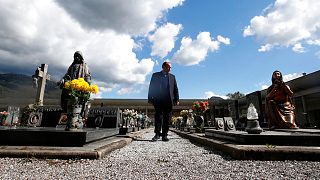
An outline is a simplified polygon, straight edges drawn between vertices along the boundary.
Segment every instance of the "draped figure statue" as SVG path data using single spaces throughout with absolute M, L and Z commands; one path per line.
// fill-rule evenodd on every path
M 294 110 L 295 108 L 292 102 L 292 100 L 293 92 L 291 91 L 289 86 L 284 83 L 282 77 L 282 73 L 279 71 L 274 71 L 272 75 L 272 84 L 267 90 L 266 101 L 266 116 L 268 121 L 268 125 L 270 129 L 275 129 L 273 128 L 282 129 L 287 129 L 298 128 L 295 122 L 295 115 Z
M 69 90 L 63 88 L 64 82 L 69 80 L 70 81 L 74 79 L 83 78 L 86 82 L 90 83 L 91 79 L 91 75 L 89 71 L 89 69 L 87 65 L 84 61 L 83 55 L 82 55 L 81 51 L 76 51 L 74 54 L 74 59 L 72 63 L 69 67 L 66 74 L 63 77 L 59 83 L 61 87 L 62 91 L 61 96 L 61 108 L 63 109 L 63 113 L 67 111 L 67 102 L 69 98 L 70 100 Z

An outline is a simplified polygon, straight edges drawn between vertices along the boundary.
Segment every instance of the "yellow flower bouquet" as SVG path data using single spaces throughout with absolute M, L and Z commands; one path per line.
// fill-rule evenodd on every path
M 88 85 L 90 84 L 83 79 L 85 78 L 79 78 L 71 81 L 66 81 L 64 84 L 64 88 L 70 91 L 69 95 L 77 101 L 80 102 L 86 102 L 88 101 L 90 97 L 90 93 L 94 93 L 95 94 L 99 92 L 99 89 L 97 85 Z
M 181 109 L 180 114 L 182 117 L 190 115 L 189 114 L 189 110 L 182 110 Z

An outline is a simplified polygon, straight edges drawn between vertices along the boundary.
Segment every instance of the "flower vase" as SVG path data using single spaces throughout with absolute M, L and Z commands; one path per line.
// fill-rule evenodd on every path
M 82 109 L 83 109 L 83 105 L 76 103 L 78 101 L 71 100 L 69 102 L 68 100 L 67 114 L 68 118 L 67 123 L 66 130 L 71 130 L 82 129 L 83 127 L 83 119 L 81 115 Z
M 204 122 L 204 117 L 201 115 L 196 115 L 195 114 L 194 119 L 195 124 L 196 132 L 202 132 L 202 130 Z

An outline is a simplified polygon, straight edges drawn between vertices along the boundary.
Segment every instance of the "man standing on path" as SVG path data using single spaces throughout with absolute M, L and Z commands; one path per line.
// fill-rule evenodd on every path
M 154 73 L 153 74 L 150 82 L 148 96 L 148 102 L 154 106 L 155 112 L 155 136 L 151 139 L 154 141 L 160 139 L 160 133 L 162 127 L 162 141 L 168 141 L 167 135 L 169 128 L 169 122 L 171 118 L 172 109 L 173 105 L 179 105 L 179 94 L 176 80 L 174 75 L 170 73 L 171 67 L 171 62 L 164 62 L 162 65 L 162 71 Z

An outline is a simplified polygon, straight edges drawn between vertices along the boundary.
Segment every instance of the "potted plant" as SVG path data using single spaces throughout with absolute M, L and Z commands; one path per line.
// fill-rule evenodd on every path
M 191 108 L 192 110 L 193 111 L 195 124 L 196 132 L 202 132 L 203 125 L 204 121 L 203 114 L 209 107 L 209 105 L 208 101 L 195 101 L 192 106 Z
M 136 125 L 136 121 L 138 116 L 137 112 L 133 109 L 125 109 L 122 114 L 123 121 L 122 122 L 120 130 L 120 134 L 126 134 L 128 131 L 128 127 L 132 127 L 134 132 L 134 128 Z
M 77 129 L 82 129 L 83 127 L 83 122 L 84 116 L 85 106 L 89 99 L 91 92 L 95 94 L 99 92 L 98 86 L 96 85 L 88 85 L 90 84 L 83 79 L 85 78 L 79 78 L 71 81 L 66 81 L 64 84 L 64 88 L 68 90 L 69 92 L 70 98 L 68 101 L 67 114 L 68 118 L 66 130 Z

